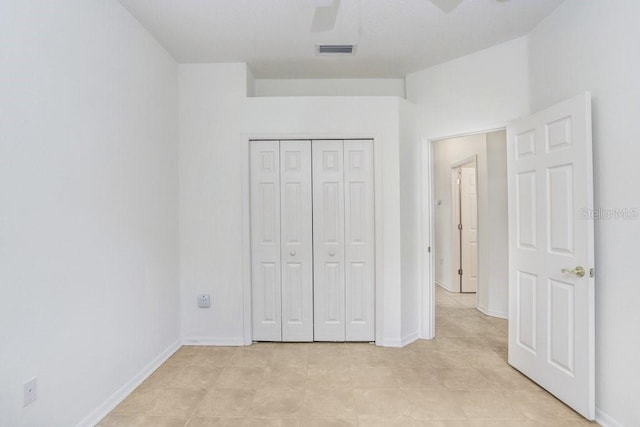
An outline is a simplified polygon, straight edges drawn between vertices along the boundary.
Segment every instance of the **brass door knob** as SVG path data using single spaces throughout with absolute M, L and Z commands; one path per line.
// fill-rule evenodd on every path
M 581 278 L 585 276 L 585 268 L 581 266 L 578 266 L 573 269 L 563 269 L 560 271 L 564 274 L 573 274 Z

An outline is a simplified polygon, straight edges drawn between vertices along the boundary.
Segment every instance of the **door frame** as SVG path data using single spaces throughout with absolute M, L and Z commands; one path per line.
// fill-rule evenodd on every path
M 373 148 L 374 190 L 374 304 L 375 345 L 385 345 L 384 330 L 384 321 L 383 230 L 382 164 L 383 160 L 382 145 L 383 137 L 379 132 L 361 133 L 351 133 L 347 132 L 335 133 L 277 133 L 259 132 L 241 134 L 242 165 L 241 169 L 242 179 L 242 207 L 241 211 L 242 219 L 242 228 L 241 241 L 243 262 L 242 267 L 242 299 L 243 345 L 249 345 L 253 344 L 252 333 L 252 303 L 251 280 L 251 263 L 250 170 L 249 145 L 252 140 L 332 140 L 365 139 L 372 140 Z
M 457 236 L 460 240 L 457 245 L 452 244 L 452 259 L 457 259 L 461 260 L 461 233 L 457 226 L 458 215 L 461 211 L 461 207 L 459 198 L 454 197 L 454 193 L 459 193 L 460 189 L 458 186 L 457 192 L 454 186 L 454 179 L 453 175 L 455 170 L 469 164 L 473 163 L 474 165 L 476 184 L 478 181 L 478 170 L 477 155 L 473 155 L 455 162 L 450 165 L 451 177 L 452 208 L 451 212 L 452 216 L 452 236 Z M 463 267 L 462 266 L 459 260 L 457 269 L 452 264 L 452 273 L 456 273 L 453 277 L 458 274 L 458 269 Z M 480 291 L 480 287 L 477 287 L 476 292 L 476 307 L 478 307 Z M 479 257 L 477 252 L 476 255 L 476 265 L 479 265 Z M 462 284 L 460 278 L 459 287 L 459 293 L 463 293 L 461 288 Z M 478 245 L 480 245 L 479 236 L 478 232 Z M 455 196 L 459 196 L 459 194 L 455 194 Z M 476 217 L 477 215 L 477 208 L 476 210 Z
M 421 279 L 422 297 L 422 308 L 421 312 L 422 318 L 422 339 L 435 339 L 435 263 L 434 236 L 435 224 L 434 161 L 433 157 L 434 151 L 433 144 L 439 141 L 499 131 L 506 131 L 509 122 L 505 122 L 490 126 L 473 129 L 464 132 L 424 138 L 421 142 L 421 196 L 422 200 L 421 207 L 421 247 L 427 249 L 422 252 L 422 275 Z

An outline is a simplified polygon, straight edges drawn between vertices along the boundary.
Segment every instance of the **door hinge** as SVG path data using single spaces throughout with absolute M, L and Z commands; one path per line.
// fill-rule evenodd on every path
M 431 246 L 429 246 L 427 250 L 428 253 L 431 253 Z
M 458 275 L 462 276 L 463 275 L 463 271 L 462 269 L 458 269 Z
M 461 180 L 459 177 L 457 180 L 457 185 L 461 185 Z
M 458 224 L 458 230 L 462 230 L 463 228 L 462 224 Z

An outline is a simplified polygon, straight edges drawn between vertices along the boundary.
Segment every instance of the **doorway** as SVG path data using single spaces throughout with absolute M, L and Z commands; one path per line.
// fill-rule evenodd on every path
M 508 363 L 589 420 L 595 418 L 595 336 L 594 319 L 595 307 L 593 218 L 585 218 L 583 211 L 593 209 L 592 145 L 591 136 L 591 99 L 589 93 L 584 93 L 512 122 L 508 129 L 508 150 L 500 163 L 508 164 L 508 191 L 503 193 L 509 208 L 503 224 L 508 224 L 506 256 L 493 259 L 505 261 L 508 267 L 507 294 L 508 314 L 502 322 L 508 324 L 506 345 L 501 345 L 500 355 L 508 358 Z M 438 165 L 436 147 L 441 140 L 429 140 L 424 158 L 429 171 L 426 212 L 429 216 L 424 241 L 432 245 L 434 211 L 438 195 L 434 190 L 434 176 Z M 483 216 L 495 224 L 500 222 L 494 216 L 483 213 L 482 192 L 479 184 L 479 244 L 478 253 L 496 255 L 494 250 L 504 246 L 486 247 L 483 235 Z M 426 276 L 430 306 L 438 307 L 439 286 L 434 286 L 434 278 Z M 496 271 L 493 264 L 483 268 L 482 261 L 479 266 L 479 293 L 483 288 L 483 272 Z M 429 266 L 434 266 L 434 254 L 439 262 L 442 255 L 429 250 Z M 436 313 L 432 310 L 432 316 L 428 338 L 433 338 Z M 486 160 L 485 171 L 495 171 L 496 164 Z M 485 206 L 494 207 L 499 204 L 490 198 Z M 477 173 L 480 179 L 482 164 L 479 160 Z M 486 316 L 486 321 L 497 321 L 495 317 Z M 496 293 L 490 289 L 490 298 Z M 495 236 L 491 230 L 487 236 Z M 484 311 L 479 303 L 477 309 Z
M 477 209 L 477 161 L 475 155 L 472 160 L 453 165 L 451 169 L 452 181 L 452 209 L 454 230 L 452 234 L 453 239 L 452 246 L 454 253 L 453 259 L 458 277 L 458 293 L 477 293 L 478 277 L 478 232 Z
M 432 234 L 434 282 L 436 286 L 435 301 L 445 304 L 449 303 L 506 320 L 508 314 L 508 224 L 506 146 L 506 129 L 500 129 L 431 141 L 432 184 L 434 225 Z

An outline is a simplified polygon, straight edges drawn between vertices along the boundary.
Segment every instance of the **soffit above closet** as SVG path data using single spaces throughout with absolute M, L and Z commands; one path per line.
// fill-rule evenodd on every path
M 409 73 L 440 63 L 528 34 L 542 19 L 553 11 L 563 0 L 446 0 L 459 5 L 448 13 L 435 6 L 445 0 L 333 0 L 337 6 L 331 29 L 319 28 L 314 20 L 316 10 L 308 0 L 119 0 L 180 63 L 247 62 L 256 78 L 400 78 Z M 356 55 L 346 57 L 316 56 L 315 47 L 319 44 L 357 43 Z

